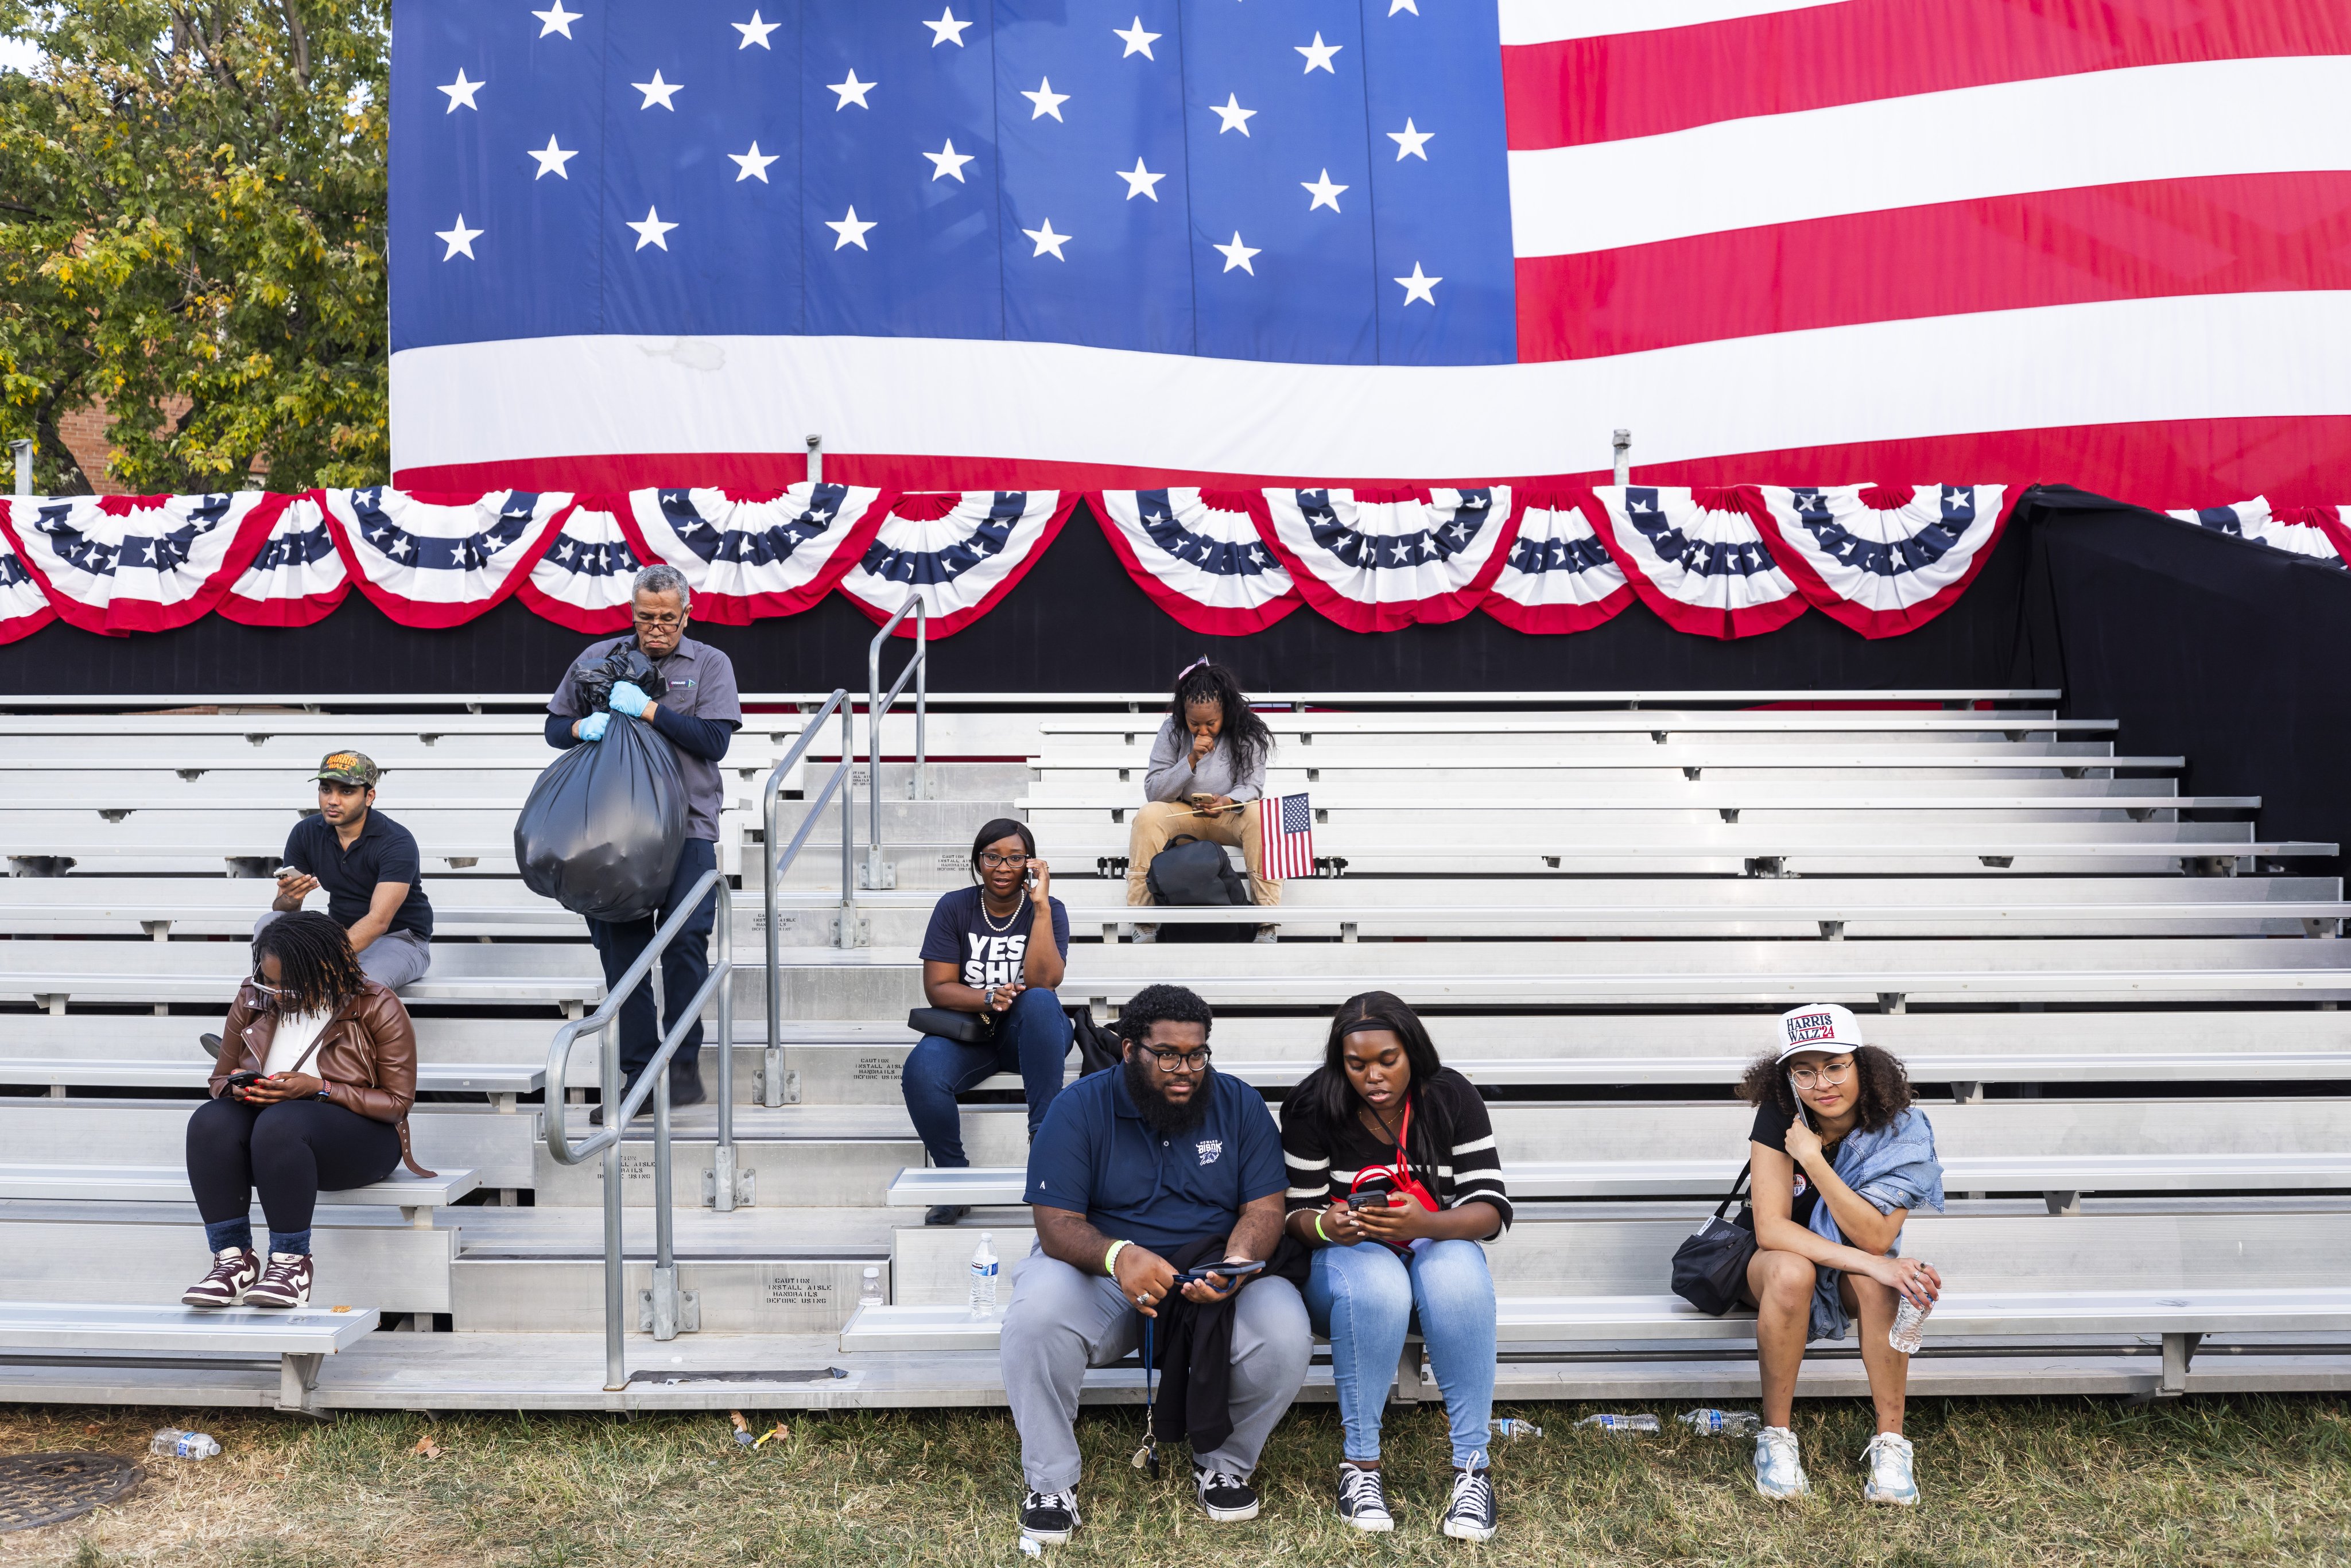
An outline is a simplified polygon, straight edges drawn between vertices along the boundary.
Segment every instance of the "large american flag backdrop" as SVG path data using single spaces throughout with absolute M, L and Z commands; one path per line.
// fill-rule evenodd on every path
M 2261 491 L 2288 505 L 2351 494 L 2351 5 L 2324 0 L 395 0 L 392 91 L 392 436 L 397 482 L 422 488 L 789 483 L 813 432 L 852 483 L 912 488 L 1519 483 L 1593 475 L 1625 426 L 1642 479 L 1681 484 L 2064 480 L 2155 506 L 2208 507 Z

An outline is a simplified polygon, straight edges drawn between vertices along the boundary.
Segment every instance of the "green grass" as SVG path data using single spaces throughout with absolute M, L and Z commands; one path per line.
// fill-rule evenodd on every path
M 2139 1409 L 2093 1400 L 1914 1401 L 1909 1422 L 1926 1501 L 1907 1513 L 1862 1505 L 1857 1457 L 1871 1430 L 1860 1403 L 1801 1404 L 1795 1419 L 1817 1495 L 1805 1505 L 1765 1505 L 1748 1486 L 1745 1440 L 1607 1437 L 1571 1427 L 1588 1406 L 1515 1406 L 1549 1433 L 1497 1449 L 1504 1531 L 1483 1548 L 1445 1540 L 1435 1528 L 1447 1479 L 1441 1411 L 1391 1410 L 1386 1445 L 1398 1530 L 1385 1538 L 1354 1535 L 1329 1512 L 1341 1431 L 1329 1406 L 1295 1412 L 1277 1432 L 1259 1477 L 1266 1511 L 1247 1526 L 1210 1526 L 1192 1504 L 1179 1451 L 1156 1483 L 1130 1468 L 1138 1413 L 1113 1409 L 1082 1417 L 1084 1529 L 1049 1558 L 1065 1565 L 1468 1563 L 1997 1565 L 2351 1564 L 2351 1404 L 2338 1397 L 2199 1398 Z M 614 1568 L 641 1564 L 999 1564 L 1019 1563 L 1012 1516 L 1019 1486 L 1015 1430 L 1002 1411 L 792 1415 L 789 1438 L 754 1452 L 739 1449 L 724 1417 L 351 1416 L 323 1424 L 262 1415 L 58 1409 L 0 1410 L 0 1453 L 76 1447 L 134 1453 L 155 1426 L 196 1421 L 223 1439 L 226 1453 L 203 1464 L 159 1459 L 141 1493 L 92 1519 L 0 1538 L 0 1564 L 196 1564 L 231 1568 Z

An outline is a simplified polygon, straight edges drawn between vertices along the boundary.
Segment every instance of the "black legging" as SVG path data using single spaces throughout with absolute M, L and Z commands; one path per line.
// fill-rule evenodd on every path
M 223 1095 L 199 1107 L 188 1121 L 185 1166 L 201 1215 L 208 1225 L 246 1217 L 256 1186 L 271 1231 L 289 1235 L 309 1230 L 319 1191 L 357 1187 L 386 1178 L 401 1162 L 398 1128 L 320 1100 L 291 1101 L 264 1107 L 246 1104 Z

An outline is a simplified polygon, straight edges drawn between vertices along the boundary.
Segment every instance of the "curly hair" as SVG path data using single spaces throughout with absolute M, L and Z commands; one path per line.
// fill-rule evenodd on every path
M 255 974 L 266 956 L 277 956 L 282 969 L 274 1008 L 281 1014 L 326 1013 L 331 1016 L 359 998 L 367 981 L 343 928 L 325 913 L 298 912 L 281 916 L 262 928 L 252 940 Z
M 1153 1026 L 1161 1021 L 1196 1023 L 1203 1029 L 1204 1040 L 1212 1029 L 1213 1014 L 1209 1005 L 1194 991 L 1180 986 L 1156 984 L 1140 989 L 1122 1009 L 1115 1032 L 1123 1043 L 1133 1043 L 1145 1039 Z
M 1865 1045 L 1852 1049 L 1858 1082 L 1855 1098 L 1856 1130 L 1875 1131 L 1889 1124 L 1913 1103 L 1913 1090 L 1905 1067 L 1899 1060 L 1879 1047 Z M 1736 1091 L 1740 1098 L 1759 1107 L 1771 1105 L 1794 1120 L 1799 1103 L 1784 1066 L 1769 1051 L 1756 1059 L 1746 1071 Z
M 1232 673 L 1227 667 L 1203 661 L 1187 668 L 1176 679 L 1171 704 L 1173 720 L 1180 732 L 1186 725 L 1186 707 L 1196 704 L 1216 704 L 1221 710 L 1221 728 L 1217 738 L 1241 775 L 1252 774 L 1263 766 L 1273 747 L 1272 731 L 1252 709 Z

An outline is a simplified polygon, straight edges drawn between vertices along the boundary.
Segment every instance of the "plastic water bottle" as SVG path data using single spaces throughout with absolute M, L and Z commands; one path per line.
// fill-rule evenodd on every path
M 992 1245 L 992 1232 L 983 1232 L 970 1262 L 969 1312 L 975 1320 L 994 1317 L 997 1308 L 999 1260 Z
M 1696 1435 L 1740 1437 L 1752 1435 L 1761 1428 L 1761 1416 L 1754 1411 L 1727 1411 L 1709 1407 L 1689 1410 L 1676 1419 L 1690 1427 Z
M 1932 1308 L 1921 1308 L 1905 1297 L 1900 1302 L 1896 1318 L 1889 1331 L 1888 1340 L 1892 1348 L 1904 1354 L 1915 1354 L 1921 1349 L 1923 1343 L 1923 1325 Z
M 204 1459 L 218 1455 L 222 1450 L 219 1442 L 205 1433 L 174 1428 L 162 1428 L 154 1434 L 150 1446 L 151 1456 Z
M 1543 1428 L 1520 1418 L 1495 1418 L 1489 1423 L 1493 1437 L 1507 1439 L 1531 1437 L 1541 1438 L 1543 1435 Z
M 1662 1430 L 1657 1416 L 1645 1414 L 1599 1414 L 1585 1417 L 1576 1423 L 1579 1427 L 1587 1427 L 1617 1434 L 1654 1434 Z
M 863 1269 L 859 1302 L 860 1308 L 883 1306 L 885 1301 L 878 1267 L 870 1266 Z

